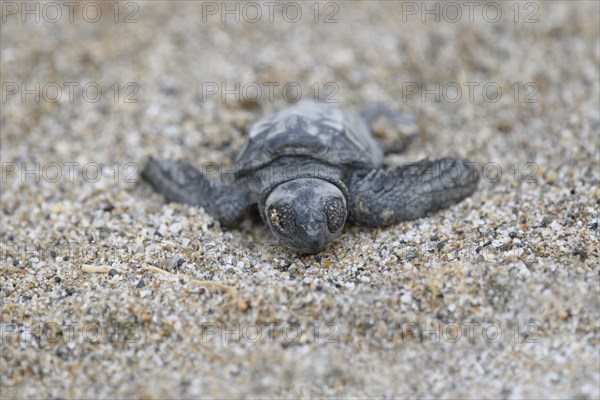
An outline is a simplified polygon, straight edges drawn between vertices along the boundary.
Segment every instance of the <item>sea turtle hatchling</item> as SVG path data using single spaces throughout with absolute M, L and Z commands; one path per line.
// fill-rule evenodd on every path
M 260 215 L 280 242 L 301 253 L 317 253 L 339 237 L 348 217 L 358 223 L 374 227 L 388 225 L 425 216 L 430 212 L 445 208 L 460 201 L 475 191 L 480 176 L 471 162 L 458 158 L 443 158 L 435 160 L 424 160 L 383 170 L 384 153 L 402 150 L 408 140 L 416 136 L 414 132 L 403 141 L 390 145 L 383 143 L 370 134 L 374 123 L 381 115 L 400 128 L 416 131 L 415 120 L 405 115 L 397 115 L 383 105 L 368 108 L 359 116 L 352 116 L 335 107 L 321 103 L 299 102 L 261 120 L 252 127 L 247 143 L 236 159 L 230 181 L 210 178 L 186 162 L 150 158 L 142 174 L 153 187 L 172 201 L 201 206 L 224 226 L 231 226 L 241 219 L 251 206 L 257 204 Z

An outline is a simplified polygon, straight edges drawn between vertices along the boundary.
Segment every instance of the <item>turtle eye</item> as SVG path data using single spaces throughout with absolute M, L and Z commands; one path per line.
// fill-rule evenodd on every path
M 325 212 L 327 219 L 328 230 L 332 233 L 336 232 L 343 227 L 346 217 L 346 211 L 345 206 L 343 200 L 339 197 L 331 197 L 326 200 L 325 206 Z
M 296 233 L 295 218 L 295 213 L 293 208 L 288 204 L 273 204 L 268 209 L 268 217 L 270 221 L 272 226 L 278 234 L 287 237 L 291 237 Z

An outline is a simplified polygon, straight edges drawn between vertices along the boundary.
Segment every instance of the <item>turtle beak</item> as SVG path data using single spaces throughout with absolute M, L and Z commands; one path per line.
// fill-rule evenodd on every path
M 325 239 L 320 236 L 315 236 L 317 235 L 307 238 L 308 251 L 306 252 L 313 254 L 315 254 L 321 251 L 327 244 L 327 243 L 326 239 Z
M 296 222 L 299 229 L 299 234 L 303 243 L 305 244 L 301 250 L 306 253 L 315 254 L 321 251 L 328 243 L 328 231 L 326 219 L 323 213 L 315 212 L 304 216 L 299 216 Z

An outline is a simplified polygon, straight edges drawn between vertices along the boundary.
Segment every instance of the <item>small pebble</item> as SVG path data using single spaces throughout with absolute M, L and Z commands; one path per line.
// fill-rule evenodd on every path
M 168 258 L 165 262 L 166 269 L 169 271 L 172 271 L 175 266 L 178 265 L 179 256 L 174 256 L 174 257 Z
M 410 293 L 404 293 L 400 298 L 400 300 L 403 302 L 401 303 L 410 304 L 412 301 L 412 297 Z

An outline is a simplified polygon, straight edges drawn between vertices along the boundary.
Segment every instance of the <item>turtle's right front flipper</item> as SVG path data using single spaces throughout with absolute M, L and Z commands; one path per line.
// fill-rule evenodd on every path
M 244 188 L 236 188 L 208 178 L 198 170 L 189 164 L 179 161 L 150 159 L 142 172 L 142 177 L 153 186 L 156 191 L 164 195 L 169 201 L 201 206 L 224 226 L 231 226 L 239 220 L 253 203 L 248 190 Z

